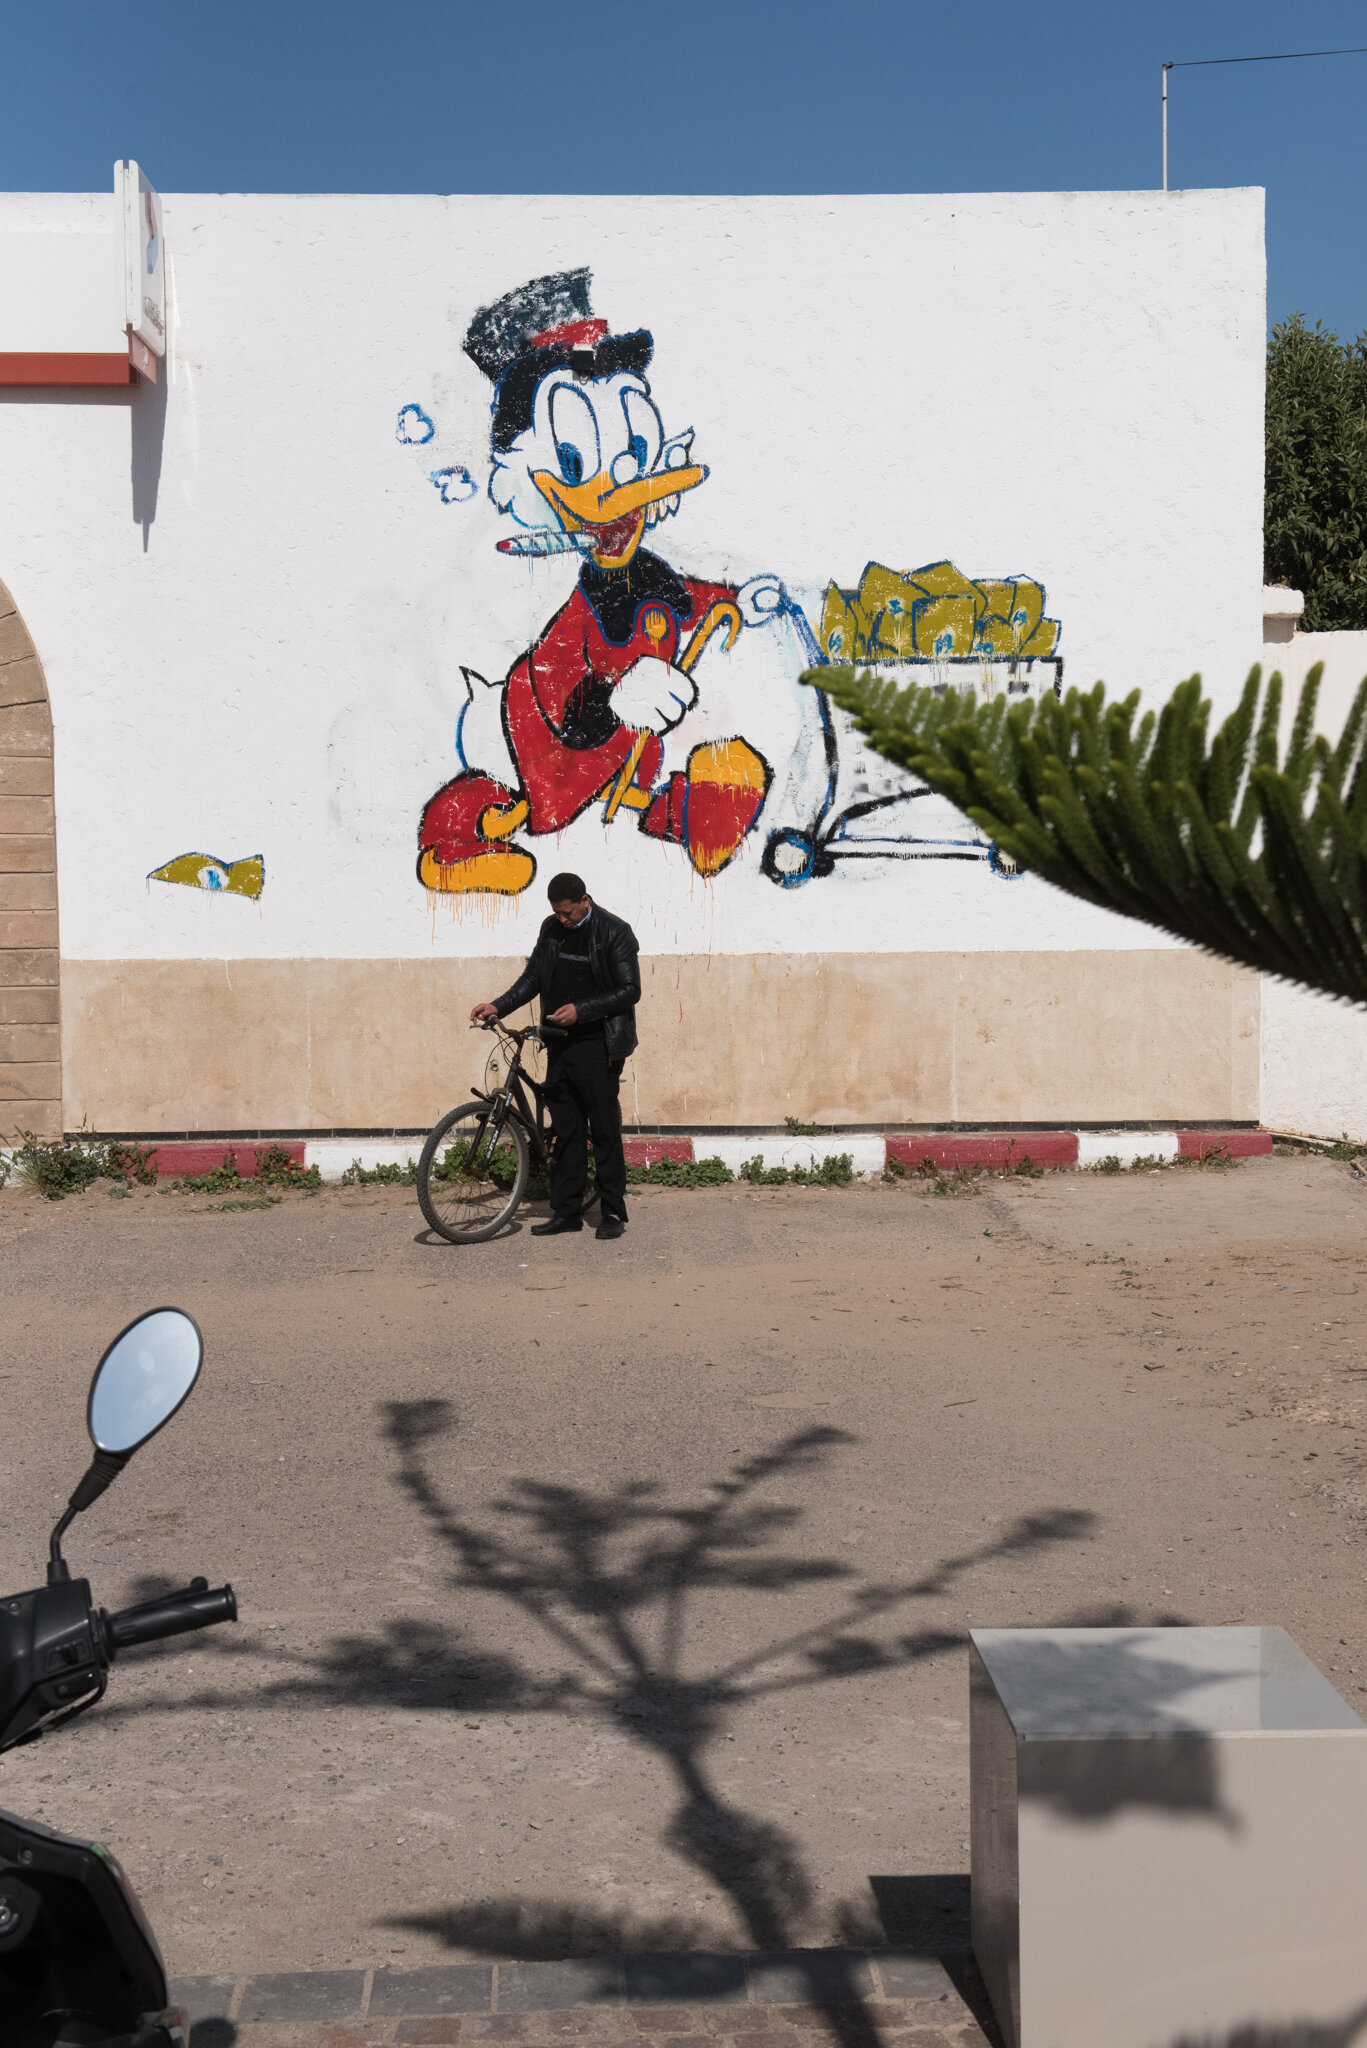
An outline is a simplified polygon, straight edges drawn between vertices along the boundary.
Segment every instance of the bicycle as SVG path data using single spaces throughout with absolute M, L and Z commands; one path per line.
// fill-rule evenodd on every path
M 546 1106 L 546 1087 L 523 1069 L 524 1049 L 559 1035 L 552 1027 L 532 1026 L 517 1030 L 492 1022 L 477 1028 L 495 1030 L 508 1060 L 503 1084 L 494 1091 L 475 1090 L 473 1099 L 453 1110 L 430 1131 L 419 1160 L 416 1185 L 420 1207 L 430 1228 L 454 1244 L 487 1241 L 511 1220 L 523 1200 L 532 1165 L 549 1172 L 553 1143 Z M 598 1198 L 597 1186 L 590 1182 L 580 1212 L 585 1215 Z

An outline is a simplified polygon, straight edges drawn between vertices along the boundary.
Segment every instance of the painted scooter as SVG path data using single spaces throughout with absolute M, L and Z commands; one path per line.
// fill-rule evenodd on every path
M 46 1586 L 0 1599 L 0 1751 L 34 1740 L 97 1703 L 119 1650 L 237 1617 L 232 1586 L 211 1590 L 201 1577 L 184 1589 L 114 1614 L 93 1607 L 88 1580 L 70 1578 L 60 1542 L 71 1521 L 103 1493 L 131 1456 L 176 1414 L 197 1381 L 203 1356 L 200 1332 L 190 1317 L 170 1307 L 142 1315 L 111 1344 L 93 1375 L 86 1420 L 96 1454 L 52 1533 Z M 118 1863 L 103 1845 L 70 1837 L 0 1809 L 0 2039 L 11 2048 L 184 2048 L 180 2016 L 169 2008 L 164 1962 L 137 1897 Z

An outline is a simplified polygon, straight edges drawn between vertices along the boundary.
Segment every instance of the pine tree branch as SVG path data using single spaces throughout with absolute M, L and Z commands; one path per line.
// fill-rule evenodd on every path
M 1367 1006 L 1367 680 L 1362 684 L 1336 746 L 1313 732 L 1322 663 L 1306 677 L 1284 760 L 1277 744 L 1283 679 L 1252 670 L 1238 705 L 1207 745 L 1210 710 L 1196 675 L 1181 683 L 1165 705 L 1138 718 L 1139 693 L 1107 705 L 1104 686 L 1030 703 L 910 686 L 838 666 L 808 670 L 802 681 L 827 692 L 878 752 L 947 797 L 1022 866 L 1063 891 L 1156 927 L 1240 964 Z

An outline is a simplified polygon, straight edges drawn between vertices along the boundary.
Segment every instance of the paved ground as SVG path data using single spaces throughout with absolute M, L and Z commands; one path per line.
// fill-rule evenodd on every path
M 192 1310 L 207 1336 L 207 1369 L 191 1404 L 72 1533 L 67 1554 L 110 1608 L 201 1571 L 238 1586 L 242 1625 L 128 1655 L 91 1716 L 0 1765 L 0 1803 L 115 1844 L 181 1977 L 833 1945 L 951 1951 L 962 1940 L 967 1854 L 967 1626 L 1109 1621 L 1282 1622 L 1357 1706 L 1367 1698 L 1360 1609 L 1364 1535 L 1362 1241 L 1367 1188 L 1329 1162 L 1281 1159 L 1136 1177 L 1060 1175 L 943 1201 L 912 1186 L 642 1193 L 621 1244 L 527 1236 L 465 1251 L 426 1242 L 410 1191 L 337 1189 L 246 1214 L 160 1191 L 116 1201 L 100 1188 L 55 1206 L 0 1193 L 0 1587 L 37 1583 L 49 1526 L 84 1462 L 83 1401 L 90 1367 L 107 1337 L 139 1310 L 170 1299 Z
M 434 2048 L 499 2040 L 546 2048 L 573 2038 L 585 2044 L 654 2044 L 654 2048 L 814 2048 L 813 2038 L 834 2035 L 844 2048 L 1000 2048 L 1000 2039 L 970 1957 L 936 1958 L 884 1950 L 874 1954 L 830 1948 L 759 1956 L 689 1954 L 549 1962 L 511 1962 L 366 1972 L 318 1972 L 186 1980 L 172 1987 L 194 2048 L 357 2048 L 373 2043 L 429 2044 Z

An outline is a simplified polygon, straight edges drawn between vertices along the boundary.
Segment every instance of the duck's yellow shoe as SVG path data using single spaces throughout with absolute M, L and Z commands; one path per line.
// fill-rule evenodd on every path
M 432 849 L 424 849 L 419 861 L 419 879 L 427 889 L 445 893 L 491 893 L 510 896 L 522 893 L 535 876 L 536 864 L 532 857 L 519 849 L 492 848 L 486 852 L 450 863 L 442 863 Z
M 720 871 L 732 858 L 761 810 L 773 773 L 761 755 L 741 738 L 700 744 L 690 753 L 686 773 L 684 840 L 694 870 L 707 877 Z
M 481 893 L 514 896 L 526 889 L 536 873 L 536 862 L 528 852 L 505 842 L 528 817 L 527 801 L 486 775 L 468 771 L 444 786 L 426 806 L 419 832 L 418 878 L 425 888 L 446 894 Z

